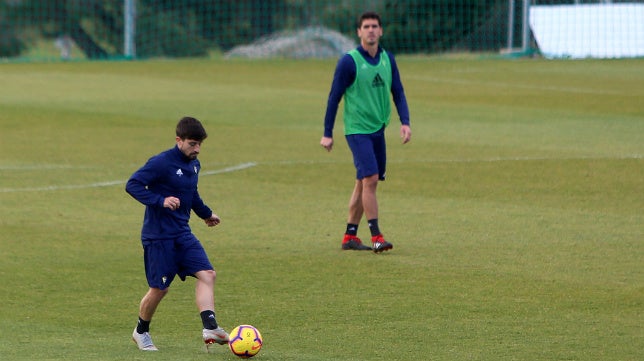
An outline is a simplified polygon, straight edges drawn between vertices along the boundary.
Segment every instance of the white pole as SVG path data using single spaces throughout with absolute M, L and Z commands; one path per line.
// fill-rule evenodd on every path
M 514 4 L 515 0 L 508 0 L 508 27 L 507 44 L 507 48 L 510 52 L 514 45 L 514 40 L 513 36 L 514 32 L 514 26 L 515 8 Z
M 136 58 L 136 47 L 135 43 L 136 25 L 136 7 L 135 0 L 124 0 L 124 57 L 132 59 Z
M 529 35 L 530 31 L 529 20 L 529 16 L 530 0 L 523 0 L 523 26 L 522 30 L 523 34 L 522 43 L 522 52 L 527 53 L 529 49 Z

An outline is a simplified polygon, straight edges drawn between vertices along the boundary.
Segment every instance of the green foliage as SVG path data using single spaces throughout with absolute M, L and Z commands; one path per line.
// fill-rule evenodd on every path
M 11 24 L 13 37 L 17 40 L 32 44 L 43 38 L 48 39 L 54 39 L 63 35 L 69 35 L 88 58 L 107 58 L 109 50 L 120 49 L 123 37 L 121 32 L 119 37 L 119 31 L 122 27 L 122 7 L 118 6 L 123 0 L 97 1 L 66 1 L 23 0 L 14 2 L 7 2 L 6 7 L 7 13 L 6 17 Z
M 180 1 L 158 0 L 136 0 L 136 49 L 138 58 L 167 57 L 199 57 L 215 52 L 227 51 L 239 45 L 246 45 L 264 36 L 287 30 L 296 30 L 310 26 L 323 26 L 340 32 L 351 38 L 355 37 L 356 19 L 364 10 L 375 10 L 382 14 L 385 30 L 383 45 L 392 52 L 400 54 L 429 54 L 460 51 L 497 52 L 507 46 L 508 30 L 520 35 L 523 24 L 523 2 L 515 0 L 514 28 L 508 29 L 509 6 L 507 0 L 375 0 L 335 0 L 327 1 L 279 0 L 275 1 L 253 0 L 226 0 L 218 1 L 198 0 Z M 13 57 L 27 53 L 44 39 L 53 39 L 61 35 L 69 35 L 88 59 L 121 58 L 124 52 L 124 0 L 56 1 L 35 0 L 1 1 L 0 26 L 3 30 L 0 34 L 0 56 Z M 579 3 L 571 0 L 536 1 L 534 5 Z M 581 1 L 596 4 L 598 0 Z M 515 36 L 515 43 L 520 41 L 521 36 Z
M 153 57 L 158 56 L 181 57 L 203 56 L 214 48 L 228 49 L 237 44 L 248 42 L 260 36 L 273 32 L 277 28 L 274 24 L 276 15 L 285 9 L 282 1 L 267 2 L 254 0 L 213 2 L 209 1 L 187 1 L 178 3 L 174 1 L 139 1 L 137 10 L 138 20 L 136 35 L 137 48 L 141 57 Z M 7 16 L 13 34 L 0 44 L 5 44 L 2 51 L 8 55 L 12 55 L 24 49 L 16 46 L 29 29 L 36 30 L 45 38 L 54 38 L 62 34 L 69 34 L 88 58 L 102 58 L 123 55 L 124 26 L 123 21 L 123 0 L 80 2 L 82 1 L 59 1 L 25 0 L 5 6 L 10 10 Z
M 385 11 L 388 15 L 387 22 L 392 23 L 387 28 L 387 35 L 384 44 L 393 51 L 399 53 L 415 53 L 420 52 L 431 53 L 442 52 L 453 49 L 462 39 L 475 30 L 479 24 L 484 22 L 493 7 L 495 1 L 464 1 L 457 6 L 453 6 L 453 1 L 428 1 L 403 2 L 395 1 L 387 2 Z
M 339 250 L 354 171 L 338 118 L 335 149 L 329 154 L 318 145 L 334 61 L 263 61 L 207 60 L 6 64 L 0 65 L 0 145 L 0 276 L 0 354 L 3 360 L 239 360 L 222 347 L 206 355 L 200 340 L 200 320 L 194 302 L 193 281 L 175 282 L 152 323 L 152 334 L 160 351 L 153 355 L 140 352 L 129 340 L 142 294 L 146 291 L 139 235 L 144 208 L 124 192 L 124 182 L 149 156 L 174 145 L 174 126 L 181 115 L 194 115 L 205 123 L 209 136 L 202 148 L 200 193 L 222 218 L 222 224 L 212 230 L 193 217 L 192 228 L 207 249 L 218 272 L 216 291 L 219 322 L 228 329 L 249 322 L 261 330 L 266 344 L 255 360 L 450 360 L 553 360 L 616 361 L 641 359 L 644 294 L 643 238 L 644 110 L 644 60 L 574 61 L 453 59 L 398 57 L 412 116 L 412 143 L 400 145 L 395 118 L 387 132 L 389 161 L 387 181 L 379 184 L 380 227 L 396 248 L 384 255 Z M 363 221 L 359 234 L 365 240 L 370 235 Z M 226 169 L 250 162 L 250 167 L 231 172 Z
M 185 23 L 191 25 L 195 24 L 192 14 L 183 12 L 178 9 L 159 12 L 154 12 L 142 17 L 141 27 L 148 29 L 148 33 L 137 33 L 137 44 L 142 45 L 138 48 L 137 55 L 144 58 L 157 56 L 184 57 L 205 56 L 207 49 L 207 43 L 194 29 L 177 22 L 177 19 L 186 19 Z M 154 37 L 149 35 L 154 33 Z
M 11 57 L 18 56 L 22 51 L 26 49 L 26 45 L 23 41 L 19 39 L 16 33 L 16 29 L 13 25 L 12 19 L 2 15 L 7 13 L 8 9 L 6 2 L 0 2 L 0 57 Z
M 278 1 L 246 0 L 208 1 L 202 0 L 180 1 L 142 0 L 137 2 L 136 48 L 138 58 L 203 56 L 212 51 L 226 51 L 237 45 L 248 44 L 263 36 L 284 30 L 292 30 L 313 25 L 325 26 L 351 37 L 355 36 L 355 21 L 359 14 L 368 9 L 379 11 L 385 23 L 386 33 L 384 44 L 395 53 L 433 53 L 456 49 L 497 50 L 504 44 L 506 34 L 503 30 L 507 19 L 507 2 L 503 0 L 475 1 L 471 0 L 449 1 L 412 0 L 398 1 L 385 0 L 379 1 L 314 1 L 282 0 Z M 24 44 L 32 45 L 42 38 L 51 39 L 67 33 L 89 59 L 123 56 L 124 22 L 123 0 L 97 1 L 64 1 L 24 0 L 5 5 L 7 12 L 4 22 L 11 29 L 0 40 L 0 51 L 10 56 L 26 51 Z

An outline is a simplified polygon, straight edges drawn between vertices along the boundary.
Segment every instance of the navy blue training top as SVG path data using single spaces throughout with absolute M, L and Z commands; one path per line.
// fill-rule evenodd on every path
M 347 88 L 353 84 L 356 76 L 356 65 L 352 57 L 347 53 L 340 58 L 336 67 L 332 84 L 328 99 L 324 123 L 324 137 L 332 137 L 335 120 L 339 104 Z M 386 52 L 389 56 L 392 72 L 392 82 L 391 91 L 393 99 L 402 125 L 409 125 L 410 121 L 409 110 L 397 65 L 393 54 Z M 375 57 L 371 57 L 361 45 L 357 49 L 361 54 L 370 64 L 375 65 L 378 63 L 382 49 L 380 46 Z
M 205 205 L 198 192 L 197 188 L 200 163 L 197 159 L 192 160 L 185 156 L 177 146 L 150 158 L 147 163 L 135 172 L 128 181 L 125 188 L 127 193 L 146 206 L 141 235 L 142 242 L 151 241 L 173 239 L 181 235 L 192 232 L 189 226 L 190 213 L 192 209 L 202 219 L 209 218 L 212 214 L 211 208 Z M 164 198 L 171 196 L 180 198 L 180 207 L 174 211 L 163 207 Z

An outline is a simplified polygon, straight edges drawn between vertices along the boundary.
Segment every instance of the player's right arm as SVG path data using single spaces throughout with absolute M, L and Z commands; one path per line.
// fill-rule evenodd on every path
M 343 55 L 337 63 L 331 88 L 329 93 L 324 121 L 324 133 L 320 143 L 328 151 L 332 150 L 333 142 L 333 130 L 336 116 L 339 104 L 347 88 L 354 82 L 356 74 L 356 69 L 354 59 L 348 54 Z
M 127 182 L 125 188 L 126 192 L 141 203 L 147 206 L 151 206 L 166 207 L 166 198 L 150 190 L 149 185 L 153 183 L 157 178 L 158 173 L 156 163 L 158 157 L 153 157 L 143 166 L 134 173 Z

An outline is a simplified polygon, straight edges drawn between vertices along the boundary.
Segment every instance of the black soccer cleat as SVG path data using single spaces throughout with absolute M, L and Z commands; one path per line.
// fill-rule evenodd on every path
M 342 250 L 372 250 L 372 248 L 363 244 L 361 240 L 356 236 L 353 236 L 345 234 L 342 244 Z
M 393 244 L 390 243 L 386 241 L 385 240 L 381 233 L 380 235 L 379 235 L 372 237 L 373 248 L 372 248 L 375 253 L 381 253 L 381 252 L 389 250 L 393 248 Z

